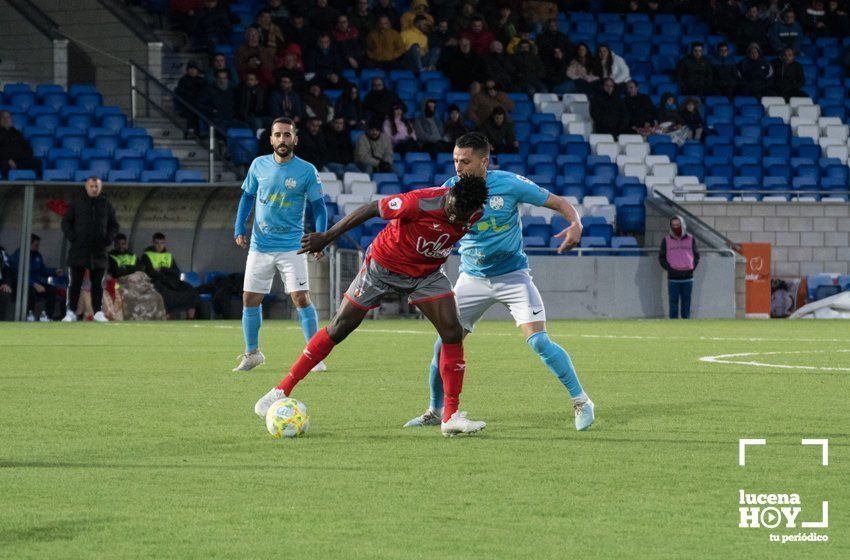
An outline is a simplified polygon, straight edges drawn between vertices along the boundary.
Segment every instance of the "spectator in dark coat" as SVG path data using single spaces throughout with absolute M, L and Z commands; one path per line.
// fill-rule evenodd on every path
M 346 126 L 346 122 L 344 117 L 340 115 L 335 115 L 334 119 L 326 126 L 324 132 L 327 149 L 327 161 L 325 165 L 327 169 L 333 172 L 338 176 L 342 176 L 347 171 L 359 172 L 359 168 L 354 163 L 354 149 L 351 137 L 350 132 Z
M 393 0 L 379 0 L 372 6 L 372 12 L 376 19 L 377 22 L 381 17 L 386 16 L 394 27 L 398 27 L 400 22 L 400 17 L 396 8 L 395 8 Z
M 335 117 L 341 117 L 345 119 L 346 129 L 365 129 L 366 123 L 366 113 L 359 95 L 359 88 L 354 84 L 348 84 L 343 90 L 334 107 L 334 113 Z
M 14 292 L 15 280 L 12 270 L 9 258 L 4 248 L 0 245 L 0 321 L 8 321 L 12 320 L 13 311 L 11 298 Z
M 228 10 L 220 0 L 204 0 L 202 7 L 196 10 L 191 18 L 190 24 L 192 31 L 193 47 L 200 50 L 206 50 L 213 53 L 217 45 L 230 44 L 231 24 Z
M 616 136 L 628 130 L 629 118 L 626 106 L 615 90 L 615 83 L 611 78 L 603 79 L 602 90 L 591 98 L 590 111 L 595 133 L 610 134 Z
M 353 27 L 357 28 L 361 36 L 364 36 L 375 27 L 377 19 L 375 15 L 369 7 L 369 0 L 356 0 L 356 5 L 349 9 L 348 15 L 350 23 Z
M 544 81 L 549 91 L 558 94 L 571 93 L 575 91 L 576 87 L 574 81 L 567 76 L 567 72 L 570 62 L 560 47 L 555 47 L 551 60 L 546 65 L 546 75 Z
M 68 308 L 63 322 L 72 322 L 78 320 L 76 313 L 78 307 L 81 289 L 85 274 L 88 269 L 91 286 L 91 301 L 95 321 L 104 322 L 108 320 L 101 309 L 103 293 L 103 280 L 108 263 L 107 248 L 112 242 L 119 229 L 114 210 L 102 192 L 102 181 L 95 177 L 90 177 L 85 184 L 85 192 L 80 194 L 70 205 L 62 221 L 62 230 L 70 245 L 68 256 L 68 265 L 70 269 L 70 284 L 68 290 Z
M 805 78 L 802 65 L 796 61 L 793 49 L 789 48 L 785 48 L 780 57 L 776 59 L 772 62 L 773 72 L 773 83 L 775 94 L 784 97 L 786 101 L 793 97 L 807 97 L 807 95 L 802 89 L 805 84 Z
M 430 153 L 434 156 L 438 153 L 452 150 L 453 146 L 443 140 L 444 132 L 443 124 L 436 113 L 437 107 L 437 102 L 433 99 L 427 99 L 423 102 L 421 115 L 413 121 L 413 126 L 421 149 Z
M 328 97 L 322 92 L 320 84 L 316 80 L 312 80 L 308 86 L 308 91 L 302 95 L 302 102 L 304 106 L 305 114 L 307 118 L 315 117 L 319 119 L 322 124 L 329 122 L 333 117 L 333 107 Z
M 734 57 L 730 54 L 728 45 L 725 43 L 718 44 L 718 51 L 713 61 L 714 81 L 718 94 L 728 97 L 732 97 L 738 89 L 739 76 L 737 66 Z
M 504 109 L 500 107 L 496 107 L 489 118 L 479 126 L 479 131 L 486 135 L 491 145 L 496 153 L 518 153 L 519 149 L 519 143 L 516 137 L 514 124 L 506 120 L 506 115 Z
M 542 81 L 545 76 L 545 68 L 539 56 L 531 50 L 531 43 L 528 41 L 521 41 L 518 46 L 516 53 L 509 58 L 512 72 L 512 82 L 519 91 L 525 92 L 531 95 L 538 92 L 545 92 L 546 88 Z
M 361 34 L 359 29 L 351 25 L 348 15 L 342 15 L 338 16 L 333 32 L 333 38 L 342 63 L 343 67 L 347 68 L 356 69 L 360 68 L 364 60 L 364 54 Z
M 471 50 L 471 45 L 468 39 L 463 38 L 458 41 L 458 47 L 444 50 L 438 65 L 439 69 L 444 73 L 449 80 L 453 90 L 462 91 L 467 91 L 472 82 L 479 81 L 483 78 L 483 68 L 482 59 Z
M 229 83 L 229 73 L 226 71 L 218 71 L 215 83 L 207 86 L 199 106 L 203 114 L 213 121 L 214 125 L 224 131 L 233 126 L 238 126 L 245 123 L 239 123 L 234 120 L 235 88 Z
M 395 92 L 385 87 L 384 79 L 377 77 L 372 79 L 372 86 L 370 92 L 363 98 L 363 107 L 366 113 L 367 120 L 376 117 L 383 119 L 390 115 L 394 106 L 401 103 L 401 100 Z
M 826 10 L 826 22 L 833 36 L 845 37 L 850 33 L 850 14 L 848 14 L 847 7 L 842 5 L 836 0 L 828 0 Z
M 58 293 L 55 287 L 49 283 L 50 276 L 61 271 L 52 269 L 47 266 L 40 251 L 40 239 L 38 235 L 32 234 L 29 253 L 30 263 L 27 308 L 27 321 L 35 321 L 34 313 L 37 300 L 44 301 L 44 308 L 38 320 L 42 322 L 51 322 L 55 317 L 55 313 L 58 301 L 57 300 Z M 12 269 L 12 275 L 16 277 L 20 272 L 21 249 L 19 248 L 12 255 L 9 261 Z
M 696 98 L 692 97 L 685 101 L 684 106 L 681 110 L 680 115 L 683 125 L 687 126 L 690 131 L 691 138 L 700 142 L 703 134 L 704 123 L 701 114 L 700 103 Z
M 804 26 L 806 34 L 812 37 L 821 37 L 831 35 L 831 30 L 828 24 L 827 13 L 822 0 L 810 0 L 806 9 L 802 13 L 801 20 Z
M 315 6 L 308 13 L 310 24 L 321 33 L 329 32 L 336 22 L 341 12 L 328 5 L 328 0 L 315 0 Z
M 640 92 L 637 84 L 634 80 L 630 80 L 626 86 L 626 95 L 624 99 L 624 103 L 628 111 L 629 119 L 629 129 L 635 132 L 647 136 L 651 133 L 657 123 L 657 110 L 649 96 Z
M 296 155 L 300 158 L 314 165 L 320 170 L 324 168 L 329 156 L 328 149 L 322 130 L 322 121 L 315 117 L 308 117 L 306 129 L 299 132 L 298 143 L 296 150 Z
M 504 53 L 504 48 L 501 42 L 497 41 L 493 41 L 490 46 L 490 53 L 483 58 L 484 75 L 502 85 L 505 90 L 512 91 L 511 81 L 512 83 L 511 68 L 508 58 Z
M 795 52 L 799 52 L 800 46 L 804 33 L 802 26 L 796 21 L 796 17 L 793 10 L 787 10 L 783 16 L 782 21 L 775 22 L 771 27 L 769 35 L 770 45 L 775 52 L 780 53 L 786 47 L 792 48 Z
M 301 47 L 302 51 L 311 48 L 316 42 L 318 34 L 315 28 L 307 23 L 304 14 L 296 12 L 292 15 L 288 25 L 283 30 L 284 36 L 289 43 L 293 43 Z
M 336 47 L 332 42 L 330 37 L 327 33 L 323 33 L 319 37 L 317 42 L 313 49 L 310 50 L 305 57 L 305 71 L 314 73 L 316 78 L 323 80 L 330 74 L 339 74 L 343 67 L 342 59 Z
M 21 132 L 14 127 L 11 114 L 8 110 L 0 110 L 0 171 L 4 176 L 8 176 L 8 171 L 16 169 L 30 169 L 41 175 L 41 161 L 33 156 L 32 148 Z
M 451 104 L 447 109 L 447 118 L 444 127 L 444 140 L 453 146 L 457 138 L 471 131 L 464 122 L 459 107 L 455 104 Z
M 678 65 L 677 72 L 677 77 L 680 87 L 681 94 L 705 96 L 713 94 L 714 90 L 713 77 L 713 71 L 710 63 L 704 55 L 704 48 L 702 43 L 697 42 L 693 44 L 691 54 L 681 59 Z
M 742 60 L 738 65 L 738 71 L 740 78 L 740 85 L 739 92 L 743 95 L 753 96 L 759 98 L 767 94 L 770 88 L 773 71 L 771 65 L 762 55 L 761 50 L 758 44 L 752 43 L 747 50 L 747 57 Z
M 765 44 L 767 37 L 767 32 L 764 21 L 759 16 L 758 6 L 754 4 L 747 9 L 744 19 L 737 24 L 736 43 L 739 51 L 743 51 L 751 43 Z
M 269 95 L 268 113 L 271 118 L 275 118 L 286 117 L 292 119 L 296 124 L 300 123 L 304 114 L 303 105 L 300 96 L 294 91 L 292 79 L 288 76 L 279 77 L 278 88 Z
M 194 60 L 187 63 L 186 72 L 178 82 L 175 94 L 193 107 L 197 107 L 207 85 L 207 81 L 200 73 L 198 65 Z M 177 102 L 176 106 L 180 115 L 187 119 L 187 126 L 190 132 L 197 130 L 198 126 L 198 119 L 194 113 L 181 103 Z
M 239 80 L 238 72 L 235 68 L 229 67 L 227 57 L 221 53 L 216 53 L 212 58 L 211 66 L 204 74 L 204 78 L 208 84 L 214 83 L 217 71 L 221 70 L 225 70 L 229 72 L 231 82 L 234 86 L 238 84 Z
M 235 106 L 234 111 L 236 119 L 248 123 L 252 129 L 256 130 L 262 128 L 264 123 L 266 92 L 259 83 L 257 76 L 253 73 L 247 73 L 244 81 L 235 88 L 234 99 Z
M 554 57 L 555 49 L 560 49 L 567 61 L 572 60 L 574 47 L 572 43 L 566 35 L 558 30 L 557 20 L 551 19 L 547 21 L 545 29 L 542 33 L 538 34 L 535 41 L 538 47 L 538 54 L 546 65 L 550 64 Z

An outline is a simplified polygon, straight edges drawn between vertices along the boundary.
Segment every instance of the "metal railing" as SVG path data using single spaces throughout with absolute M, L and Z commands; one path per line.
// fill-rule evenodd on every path
M 647 203 L 668 216 L 679 215 L 683 216 L 688 222 L 689 231 L 699 240 L 710 247 L 717 248 L 727 248 L 739 252 L 739 245 L 711 226 L 706 223 L 697 216 L 675 201 L 662 193 L 656 191 L 654 196 L 647 199 Z

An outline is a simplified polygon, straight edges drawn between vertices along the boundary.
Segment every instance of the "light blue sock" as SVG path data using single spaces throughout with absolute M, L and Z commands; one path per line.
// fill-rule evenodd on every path
M 429 378 L 430 392 L 430 408 L 434 410 L 439 410 L 443 408 L 444 400 L 443 384 L 439 369 L 439 361 L 441 345 L 441 341 L 439 337 L 434 346 L 434 354 L 430 366 L 430 374 Z
M 297 309 L 303 333 L 307 342 L 315 335 L 318 329 L 318 318 L 316 310 L 312 303 L 306 307 L 300 308 Z
M 243 312 L 242 323 L 244 339 L 245 339 L 246 353 L 254 350 L 258 348 L 259 333 L 262 323 L 262 305 L 255 307 L 243 307 Z
M 560 346 L 550 340 L 546 332 L 542 331 L 534 334 L 527 339 L 527 343 L 538 355 L 546 366 L 549 368 L 568 390 L 571 397 L 574 398 L 582 396 L 584 392 L 578 379 L 574 368 L 570 358 L 566 351 Z

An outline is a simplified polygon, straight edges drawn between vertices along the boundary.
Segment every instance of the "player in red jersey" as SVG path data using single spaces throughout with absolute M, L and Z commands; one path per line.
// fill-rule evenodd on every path
M 445 401 L 442 422 L 442 433 L 446 436 L 474 433 L 486 427 L 484 422 L 470 420 L 458 409 L 465 368 L 462 343 L 463 334 L 450 281 L 441 269 L 455 244 L 482 215 L 487 196 L 486 181 L 481 177 L 463 175 L 452 187 L 429 188 L 391 196 L 362 206 L 325 232 L 302 236 L 300 253 L 318 253 L 345 232 L 375 217 L 391 220 L 368 248 L 364 265 L 346 293 L 343 303 L 326 328 L 320 330 L 309 341 L 303 353 L 280 384 L 271 390 L 256 403 L 254 412 L 263 418 L 274 401 L 289 396 L 297 383 L 302 379 L 359 325 L 370 309 L 376 308 L 384 295 L 393 292 L 404 292 L 434 325 L 442 341 L 439 369 L 445 388 Z

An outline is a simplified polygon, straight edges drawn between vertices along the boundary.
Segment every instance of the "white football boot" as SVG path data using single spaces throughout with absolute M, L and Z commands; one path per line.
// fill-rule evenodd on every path
M 78 318 L 76 314 L 72 310 L 68 310 L 62 320 L 62 322 L 74 322 L 78 321 Z
M 403 427 L 417 427 L 437 425 L 441 424 L 442 411 L 436 411 L 430 408 L 425 413 L 408 421 Z
M 587 401 L 574 404 L 575 426 L 578 431 L 583 431 L 588 429 L 593 423 L 595 419 L 594 408 L 594 404 L 589 398 Z
M 264 355 L 257 348 L 251 352 L 240 355 L 240 364 L 231 370 L 234 372 L 248 371 L 264 363 L 265 359 Z
M 275 387 L 272 389 L 255 403 L 254 411 L 257 415 L 264 419 L 271 405 L 278 400 L 287 398 L 284 391 Z
M 39 322 L 48 323 L 53 321 L 47 315 L 45 311 L 42 311 L 40 316 L 39 318 Z
M 311 372 L 324 372 L 328 369 L 326 365 L 322 360 L 318 364 L 311 369 Z
M 453 437 L 459 435 L 463 435 L 475 433 L 485 428 L 486 423 L 482 421 L 475 421 L 467 419 L 466 412 L 456 411 L 447 422 L 441 422 L 441 430 L 444 437 Z
M 101 323 L 104 323 L 109 322 L 108 318 L 107 318 L 103 312 L 104 311 L 99 311 L 93 315 L 93 321 Z

